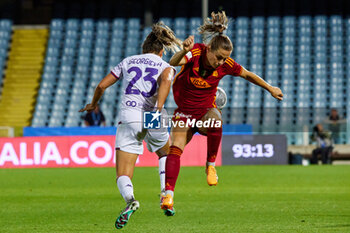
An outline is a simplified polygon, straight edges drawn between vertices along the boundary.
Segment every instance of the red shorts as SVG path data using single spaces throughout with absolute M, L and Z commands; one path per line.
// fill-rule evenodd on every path
M 173 120 L 174 121 L 182 120 L 185 121 L 188 119 L 194 119 L 198 120 L 202 119 L 202 118 L 209 110 L 209 108 L 197 109 L 195 109 L 195 111 L 187 109 L 186 110 L 178 108 L 174 111 L 174 115 Z

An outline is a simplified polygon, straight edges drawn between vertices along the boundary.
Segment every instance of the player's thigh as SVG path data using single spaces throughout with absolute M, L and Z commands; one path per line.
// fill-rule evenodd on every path
M 187 143 L 189 143 L 192 138 L 193 134 L 192 129 L 189 127 L 182 127 L 176 126 L 171 129 L 171 137 L 172 145 L 177 147 L 183 150 Z
M 116 150 L 116 169 L 117 177 L 123 176 L 127 176 L 131 179 L 133 176 L 134 169 L 138 154 L 131 153 L 120 150 Z
M 163 147 L 156 151 L 157 156 L 160 158 L 169 154 L 170 148 L 170 138 L 169 138 L 165 145 Z
M 148 129 L 147 133 L 144 139 L 146 143 L 147 149 L 151 152 L 156 152 L 158 156 L 163 156 L 167 154 L 168 154 L 169 148 L 169 134 L 167 128 L 162 128 L 160 129 Z
M 147 130 L 142 129 L 142 123 L 138 122 L 133 122 L 135 123 L 127 123 L 119 124 L 117 128 L 116 138 L 115 145 L 116 149 L 119 149 L 126 152 L 136 154 L 143 154 L 143 140 L 147 134 Z
M 220 111 L 216 108 L 210 108 L 208 111 L 201 119 L 203 122 L 208 120 L 211 119 L 213 121 L 221 121 L 221 126 L 222 124 L 222 116 Z M 203 126 L 203 127 L 198 128 L 198 132 L 203 135 L 207 135 L 207 132 L 208 128 Z

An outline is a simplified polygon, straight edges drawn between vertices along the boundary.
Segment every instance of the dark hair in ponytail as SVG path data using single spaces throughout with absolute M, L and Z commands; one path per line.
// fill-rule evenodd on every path
M 204 43 L 210 45 L 211 49 L 215 51 L 216 50 L 220 48 L 225 49 L 223 50 L 231 51 L 233 50 L 233 46 L 231 41 L 228 36 L 224 35 L 223 32 L 227 29 L 228 25 L 228 19 L 224 11 L 216 13 L 212 12 L 211 14 L 211 18 L 207 18 L 204 23 L 203 25 L 198 28 L 199 33 L 204 36 L 203 37 Z
M 145 40 L 142 45 L 142 49 L 143 53 L 150 53 L 154 52 L 159 53 L 162 49 L 169 50 L 173 52 L 174 52 L 178 51 L 182 44 L 182 41 L 177 38 L 172 30 L 162 22 L 158 22 L 152 26 L 152 30 L 149 34 Z

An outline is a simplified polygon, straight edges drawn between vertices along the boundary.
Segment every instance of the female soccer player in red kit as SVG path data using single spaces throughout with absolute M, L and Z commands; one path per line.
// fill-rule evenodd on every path
M 186 121 L 190 120 L 203 121 L 210 119 L 214 119 L 221 122 L 221 113 L 216 107 L 215 101 L 217 88 L 220 80 L 226 75 L 239 76 L 269 91 L 273 97 L 279 100 L 283 99 L 282 91 L 278 87 L 274 87 L 270 85 L 257 75 L 247 70 L 230 57 L 233 47 L 229 38 L 223 34 L 228 24 L 228 20 L 224 12 L 215 14 L 214 11 L 211 15 L 211 19 L 207 19 L 205 23 L 199 27 L 199 31 L 204 37 L 205 42 L 209 40 L 209 43 L 203 44 L 198 43 L 194 44 L 194 36 L 189 36 L 183 43 L 183 50 L 176 53 L 171 59 L 169 63 L 174 66 L 182 66 L 182 69 L 175 79 L 173 85 L 174 98 L 178 107 L 175 111 L 174 121 Z M 222 124 L 218 127 L 189 127 L 177 124 L 171 131 L 172 142 L 166 163 L 166 191 L 164 196 L 161 201 L 161 208 L 165 210 L 172 209 L 175 184 L 180 170 L 180 158 L 185 146 L 191 139 L 194 133 L 197 132 L 207 136 L 207 162 L 206 167 L 207 181 L 210 186 L 217 184 L 217 176 L 215 166 L 215 161 L 222 136 Z

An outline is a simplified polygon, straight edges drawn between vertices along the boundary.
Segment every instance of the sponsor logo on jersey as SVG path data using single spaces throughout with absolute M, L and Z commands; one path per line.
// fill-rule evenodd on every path
M 137 105 L 136 101 L 128 101 L 130 100 L 126 101 L 126 106 L 131 107 L 135 107 Z
M 191 77 L 190 79 L 192 84 L 196 87 L 199 88 L 208 88 L 212 86 L 206 81 L 203 78 L 199 77 L 200 78 Z

